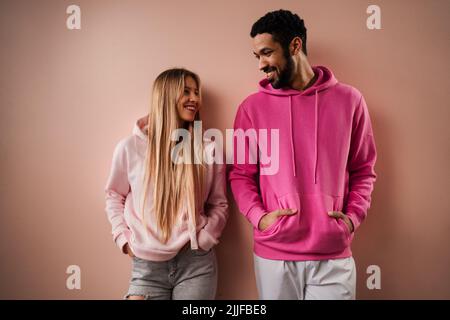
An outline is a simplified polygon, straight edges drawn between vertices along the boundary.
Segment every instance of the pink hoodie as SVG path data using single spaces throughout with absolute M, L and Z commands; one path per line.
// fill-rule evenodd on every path
M 226 179 L 224 166 L 218 164 L 206 165 L 207 169 L 205 181 L 204 208 L 197 218 L 197 225 L 193 226 L 186 212 L 182 212 L 169 240 L 166 244 L 161 243 L 156 236 L 156 222 L 152 219 L 154 215 L 149 215 L 148 227 L 150 232 L 146 232 L 144 225 L 141 219 L 140 206 L 143 178 L 143 166 L 147 145 L 147 137 L 144 132 L 147 126 L 147 116 L 138 120 L 133 130 L 133 135 L 121 140 L 116 147 L 113 156 L 111 172 L 105 189 L 106 193 L 106 210 L 107 216 L 112 226 L 113 239 L 122 251 L 127 242 L 135 255 L 140 258 L 153 261 L 167 261 L 174 257 L 185 244 L 191 240 L 191 249 L 197 249 L 197 245 L 204 250 L 208 250 L 217 244 L 228 217 L 228 204 L 226 194 Z M 213 142 L 204 140 L 205 149 L 214 148 Z M 206 156 L 213 154 L 207 150 Z M 147 200 L 148 207 L 152 201 Z M 152 199 L 150 190 L 148 197 Z
M 374 170 L 376 151 L 369 114 L 364 98 L 358 90 L 350 86 L 338 82 L 330 70 L 322 66 L 312 67 L 318 78 L 312 86 L 303 91 L 288 89 L 274 89 L 265 78 L 260 83 L 259 92 L 251 95 L 243 101 L 238 110 L 234 125 L 234 129 L 279 129 L 279 171 L 273 175 L 260 175 L 260 164 L 235 164 L 230 167 L 229 178 L 234 196 L 240 210 L 254 226 L 254 253 L 264 258 L 283 260 L 318 260 L 351 257 L 350 245 L 353 238 L 344 222 L 328 216 L 327 211 L 341 211 L 348 215 L 356 230 L 365 218 L 371 202 L 371 194 L 376 177 Z M 274 210 L 289 208 L 297 209 L 297 213 L 291 216 L 282 216 L 264 231 L 259 231 L 258 227 L 259 221 L 263 215 Z

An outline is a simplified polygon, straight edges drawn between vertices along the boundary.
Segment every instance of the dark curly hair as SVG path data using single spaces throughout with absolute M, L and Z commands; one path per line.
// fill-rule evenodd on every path
M 307 38 L 307 30 L 304 24 L 304 20 L 300 18 L 297 14 L 293 14 L 291 11 L 279 9 L 279 10 L 270 12 L 266 14 L 253 24 L 250 35 L 253 39 L 257 34 L 267 33 L 271 34 L 275 42 L 279 42 L 287 55 L 289 46 L 289 45 L 294 37 L 299 37 L 302 41 L 302 50 L 306 56 L 307 54 L 306 42 Z

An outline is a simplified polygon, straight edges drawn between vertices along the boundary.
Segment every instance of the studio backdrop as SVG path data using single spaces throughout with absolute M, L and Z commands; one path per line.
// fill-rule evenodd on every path
M 203 112 L 204 128 L 231 129 L 239 103 L 257 89 L 257 82 L 264 77 L 252 52 L 251 25 L 266 12 L 283 8 L 299 14 L 305 21 L 308 32 L 308 58 L 311 64 L 329 66 L 338 80 L 358 88 L 365 97 L 371 116 L 378 154 L 376 166 L 377 178 L 367 219 L 356 232 L 352 248 L 357 267 L 357 299 L 450 299 L 450 271 L 449 118 L 450 1 L 444 0 L 373 0 L 320 0 L 274 1 L 262 0 L 123 1 L 53 0 L 1 0 L 0 6 L 0 298 L 5 299 L 121 299 L 126 292 L 130 275 L 131 259 L 119 251 L 111 239 L 111 227 L 106 217 L 104 188 L 110 169 L 113 150 L 118 141 L 131 133 L 135 121 L 148 113 L 152 83 L 159 73 L 171 67 L 184 67 L 198 73 L 202 79 L 204 99 Z M 253 266 L 252 227 L 238 209 L 229 191 L 230 216 L 217 250 L 219 269 L 218 299 L 257 299 Z

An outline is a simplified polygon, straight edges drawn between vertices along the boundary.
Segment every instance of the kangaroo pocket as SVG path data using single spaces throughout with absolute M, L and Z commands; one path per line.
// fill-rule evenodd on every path
M 328 214 L 329 211 L 342 211 L 343 203 L 343 198 L 338 196 L 333 196 L 322 194 L 313 194 L 309 195 L 301 195 L 303 221 L 302 230 L 304 233 L 304 243 L 309 252 L 320 254 L 329 254 L 341 252 L 349 245 L 349 238 L 350 234 L 344 222 L 331 217 Z
M 300 195 L 297 193 L 290 193 L 276 198 L 276 203 L 271 210 L 286 209 L 296 209 L 297 211 L 294 215 L 279 216 L 276 221 L 262 232 L 255 228 L 255 239 L 262 241 L 270 241 L 282 243 L 288 243 L 297 241 L 299 236 L 301 216 L 301 212 Z
M 291 216 L 283 216 L 278 218 L 276 222 L 267 229 L 263 231 L 255 230 L 255 240 L 265 242 L 269 242 L 283 244 L 295 243 L 295 250 L 302 253 L 321 254 L 330 254 L 342 252 L 349 244 L 350 240 L 350 234 L 347 227 L 343 221 L 328 216 L 328 211 L 342 211 L 343 205 L 343 197 L 320 194 L 310 194 L 304 195 L 296 193 L 292 193 L 277 198 L 280 209 L 294 208 L 297 209 L 297 213 Z

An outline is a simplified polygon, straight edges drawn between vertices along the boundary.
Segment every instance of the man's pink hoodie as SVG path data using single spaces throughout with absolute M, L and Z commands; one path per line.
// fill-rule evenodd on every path
M 167 243 L 162 243 L 157 236 L 156 223 L 152 214 L 148 215 L 148 233 L 145 228 L 140 210 L 144 172 L 144 160 L 147 147 L 147 137 L 145 133 L 147 126 L 147 117 L 143 117 L 136 122 L 133 131 L 133 135 L 121 140 L 116 146 L 113 156 L 111 171 L 106 186 L 106 214 L 112 226 L 113 239 L 121 251 L 127 242 L 135 255 L 140 258 L 152 261 L 167 261 L 174 257 L 185 244 L 190 240 L 192 249 L 200 248 L 207 251 L 216 245 L 226 223 L 228 215 L 228 204 L 226 194 L 226 179 L 224 165 L 216 164 L 206 165 L 206 171 L 204 197 L 204 209 L 198 214 L 196 227 L 191 223 L 186 211 L 181 212 L 178 220 Z M 206 150 L 205 155 L 210 156 L 214 147 L 214 142 L 205 139 L 204 144 Z M 147 205 L 150 209 L 153 189 L 148 192 Z M 209 158 L 208 163 L 213 163 Z
M 317 260 L 343 258 L 351 256 L 350 246 L 353 236 L 343 221 L 328 216 L 328 211 L 340 211 L 345 213 L 351 220 L 356 230 L 365 218 L 371 202 L 371 194 L 376 177 L 374 170 L 376 158 L 376 149 L 368 110 L 362 94 L 355 88 L 338 82 L 330 70 L 322 66 L 312 67 L 318 77 L 312 86 L 303 91 L 288 89 L 274 89 L 266 79 L 260 82 L 259 92 L 251 95 L 243 101 L 238 110 L 235 120 L 234 129 L 266 129 L 270 133 L 271 129 L 279 129 L 279 171 L 273 175 L 261 175 L 261 164 L 233 164 L 230 169 L 229 178 L 234 197 L 240 210 L 254 226 L 254 253 L 263 258 L 279 260 Z M 264 214 L 275 210 L 288 208 L 297 209 L 297 214 L 279 217 L 276 222 L 263 231 L 258 230 L 259 221 Z

